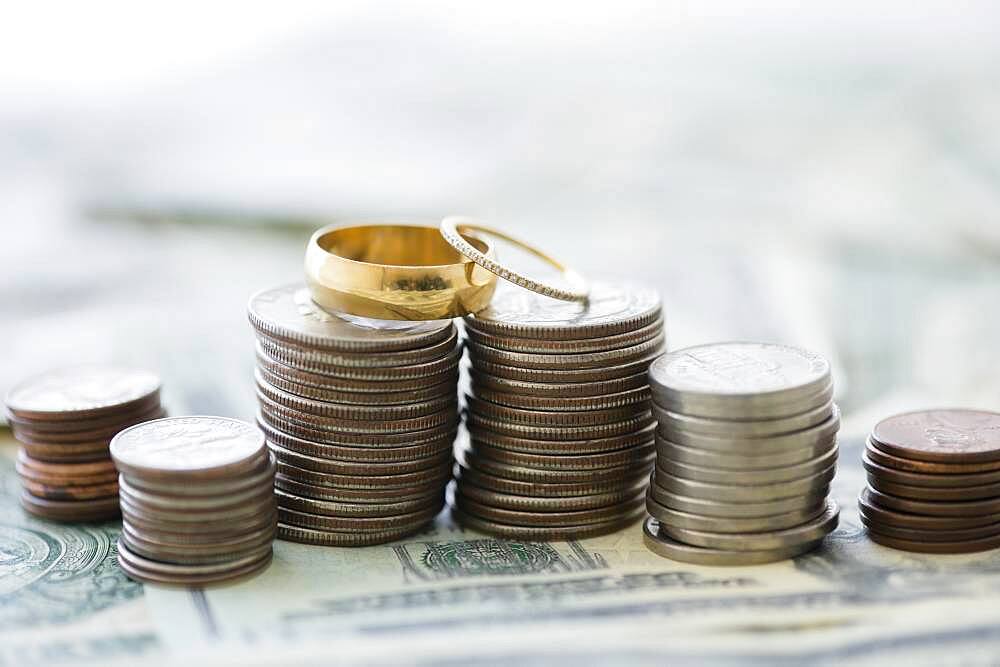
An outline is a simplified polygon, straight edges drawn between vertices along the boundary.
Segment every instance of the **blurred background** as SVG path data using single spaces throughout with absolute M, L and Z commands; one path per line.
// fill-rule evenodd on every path
M 865 426 L 887 410 L 937 405 L 1000 406 L 1000 6 L 993 2 L 777 3 L 620 1 L 612 3 L 218 3 L 34 2 L 7 8 L 0 24 L 0 351 L 0 391 L 32 372 L 74 361 L 110 361 L 147 367 L 163 374 L 170 411 L 252 416 L 252 337 L 244 315 L 248 295 L 261 288 L 301 280 L 304 245 L 313 229 L 328 222 L 399 220 L 435 224 L 448 213 L 477 216 L 541 246 L 594 277 L 618 277 L 653 284 L 664 294 L 670 347 L 724 339 L 760 339 L 800 344 L 829 355 L 835 363 L 842 409 Z

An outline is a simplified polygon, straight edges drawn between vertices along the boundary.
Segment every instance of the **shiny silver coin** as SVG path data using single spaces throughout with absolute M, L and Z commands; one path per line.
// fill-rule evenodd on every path
M 836 415 L 836 424 L 839 429 L 839 412 L 834 403 L 829 403 L 808 412 L 779 419 L 751 421 L 724 420 L 688 416 L 662 409 L 654 403 L 653 410 L 664 436 L 672 441 L 691 446 L 703 446 L 702 442 L 728 448 L 733 447 L 732 442 L 752 439 L 763 447 L 770 447 L 769 451 L 777 451 L 785 441 L 780 444 L 769 445 L 763 441 L 785 435 L 794 434 L 823 424 Z M 716 438 L 712 442 L 706 438 Z
M 456 522 L 466 528 L 482 533 L 509 539 L 538 540 L 577 540 L 614 533 L 627 527 L 642 518 L 645 513 L 641 506 L 638 510 L 628 515 L 603 522 L 574 526 L 520 526 L 493 521 L 472 515 L 457 507 L 451 507 L 452 516 Z
M 652 452 L 643 459 L 636 460 L 627 464 L 609 468 L 576 470 L 568 469 L 542 469 L 526 466 L 509 465 L 489 459 L 479 454 L 473 449 L 456 451 L 456 459 L 465 466 L 496 477 L 527 482 L 550 483 L 573 483 L 588 482 L 592 483 L 609 482 L 630 479 L 651 469 L 655 462 L 655 456 Z
M 477 486 L 466 479 L 460 479 L 456 487 L 456 493 L 475 501 L 498 508 L 535 512 L 557 512 L 605 507 L 622 503 L 643 493 L 646 487 L 645 477 L 629 485 L 623 486 L 618 490 L 595 494 L 574 496 L 552 497 L 536 497 L 497 492 Z
M 837 527 L 839 519 L 839 508 L 834 501 L 828 500 L 826 509 L 821 515 L 803 524 L 781 530 L 765 532 L 732 534 L 726 533 L 716 533 L 677 527 L 664 522 L 660 522 L 660 533 L 688 545 L 721 550 L 742 551 L 762 551 L 782 549 L 804 544 L 812 544 L 822 539 Z
M 542 369 L 524 368 L 494 363 L 470 355 L 471 366 L 477 372 L 499 378 L 538 384 L 542 383 L 573 384 L 601 382 L 631 377 L 638 373 L 644 373 L 652 361 L 662 354 L 662 348 L 653 351 L 647 356 L 625 364 L 597 368 L 565 369 Z
M 658 467 L 676 476 L 687 479 L 717 484 L 745 485 L 759 485 L 774 484 L 798 479 L 818 474 L 836 463 L 839 450 L 835 447 L 817 458 L 793 465 L 766 469 L 740 470 L 697 466 L 679 462 L 660 456 L 657 460 Z
M 448 464 L 452 461 L 452 451 L 446 448 L 428 457 L 402 462 L 352 462 L 311 456 L 286 449 L 277 444 L 269 442 L 268 445 L 281 462 L 313 471 L 341 475 L 352 475 L 382 477 L 415 472 Z
M 312 471 L 285 463 L 278 453 L 278 475 L 315 486 L 340 488 L 341 489 L 395 489 L 403 493 L 415 486 L 430 485 L 434 483 L 444 484 L 450 479 L 452 467 L 450 463 L 425 470 L 377 477 L 352 475 L 341 475 Z
M 279 350 L 281 356 L 297 359 L 297 365 L 306 366 L 313 364 L 324 367 L 328 366 L 336 368 L 349 367 L 366 368 L 410 365 L 427 363 L 441 358 L 453 350 L 459 342 L 457 329 L 452 328 L 449 336 L 440 341 L 425 346 L 403 350 L 372 352 L 351 352 L 328 350 L 298 344 L 258 334 L 259 342 L 266 351 Z
M 661 528 L 662 523 L 654 518 L 647 518 L 643 526 L 645 546 L 654 553 L 668 559 L 691 564 L 715 566 L 739 566 L 760 565 L 790 559 L 813 550 L 819 546 L 820 541 L 795 545 L 779 549 L 760 551 L 733 551 L 702 548 L 681 543 L 664 534 Z
M 824 502 L 829 492 L 829 485 L 821 486 L 805 494 L 770 501 L 756 502 L 727 502 L 710 499 L 697 498 L 675 493 L 658 485 L 655 473 L 649 487 L 649 495 L 660 504 L 677 511 L 706 517 L 726 519 L 753 519 L 806 510 Z
M 483 443 L 490 447 L 532 454 L 549 455 L 606 453 L 644 445 L 654 437 L 655 424 L 648 424 L 634 431 L 622 435 L 600 438 L 561 441 L 532 439 L 505 435 L 467 423 L 467 429 L 462 431 L 463 434 L 467 432 L 479 443 Z
M 124 521 L 122 531 L 129 534 L 131 541 L 136 540 L 147 543 L 151 546 L 195 552 L 221 553 L 228 549 L 244 548 L 258 543 L 268 538 L 273 539 L 277 521 L 276 511 L 269 522 L 251 530 L 216 532 L 208 531 L 196 533 L 174 533 L 158 530 L 148 530 Z
M 469 410 L 484 418 L 514 422 L 533 426 L 554 427 L 562 426 L 581 427 L 616 423 L 648 413 L 648 405 L 635 405 L 597 410 L 563 412 L 522 409 L 495 404 L 466 394 L 465 401 Z
M 765 343 L 731 342 L 694 346 L 666 354 L 650 366 L 650 380 L 654 393 L 665 404 L 682 414 L 725 419 L 755 419 L 783 417 L 808 410 L 831 383 L 830 363 L 820 355 L 790 346 Z
M 648 357 L 651 353 L 663 349 L 665 338 L 662 332 L 648 340 L 629 347 L 602 351 L 581 353 L 536 354 L 505 351 L 479 344 L 472 340 L 467 341 L 470 357 L 490 363 L 529 369 L 593 369 L 626 364 Z
M 343 405 L 370 406 L 388 406 L 418 403 L 456 395 L 456 381 L 446 381 L 428 386 L 395 392 L 393 383 L 386 383 L 385 391 L 368 391 L 362 392 L 316 387 L 286 380 L 262 367 L 257 367 L 255 371 L 255 381 L 259 387 L 273 387 L 287 393 L 301 398 Z M 273 396 L 269 396 L 273 400 L 278 400 Z
M 701 482 L 678 477 L 660 468 L 656 469 L 656 483 L 667 490 L 680 495 L 723 502 L 739 502 L 758 503 L 798 496 L 808 495 L 818 488 L 829 485 L 835 474 L 835 464 L 817 474 L 798 479 L 769 484 L 732 486 L 734 485 Z
M 405 515 L 435 507 L 441 508 L 444 503 L 444 489 L 439 489 L 434 493 L 411 500 L 377 503 L 351 503 L 339 501 L 331 501 L 300 496 L 278 489 L 276 495 L 279 507 L 310 514 L 340 517 L 375 518 Z
M 251 515 L 238 519 L 225 518 L 206 521 L 168 521 L 160 519 L 149 519 L 132 513 L 122 512 L 123 524 L 145 534 L 162 534 L 174 536 L 176 540 L 192 541 L 236 539 L 252 532 L 264 530 L 274 525 L 277 520 L 277 509 L 276 504 L 269 511 L 258 515 Z
M 646 483 L 650 475 L 644 471 L 635 472 L 633 476 L 601 482 L 595 481 L 554 483 L 531 482 L 499 477 L 465 466 L 460 462 L 458 466 L 460 484 L 466 481 L 483 488 L 503 493 L 541 498 L 558 498 L 619 492 L 622 489 Z
M 413 416 L 391 418 L 387 417 L 375 418 L 349 419 L 344 416 L 326 415 L 319 415 L 309 412 L 304 412 L 273 402 L 258 392 L 257 396 L 261 412 L 274 418 L 293 422 L 307 427 L 325 431 L 363 434 L 386 433 L 404 433 L 423 430 L 446 424 L 455 424 L 457 417 L 457 398 L 453 400 L 448 399 L 437 404 L 435 411 Z
M 634 465 L 643 461 L 648 461 L 655 451 L 655 445 L 651 442 L 638 446 L 605 453 L 589 454 L 563 454 L 549 455 L 527 454 L 494 447 L 472 438 L 472 448 L 478 456 L 483 457 L 501 464 L 547 470 L 593 470 Z
M 663 332 L 663 319 L 659 318 L 638 329 L 621 333 L 593 338 L 550 340 L 533 337 L 517 337 L 492 335 L 478 330 L 470 326 L 465 327 L 466 334 L 470 340 L 478 344 L 501 350 L 518 353 L 545 354 L 573 354 L 597 352 L 630 347 L 648 341 Z
M 466 415 L 466 420 L 470 430 L 482 429 L 505 435 L 533 440 L 580 440 L 609 438 L 626 435 L 645 428 L 653 422 L 652 415 L 647 412 L 639 416 L 608 424 L 577 426 L 546 427 L 540 425 L 522 424 L 491 418 L 469 411 Z
M 241 475 L 225 479 L 184 482 L 150 480 L 140 476 L 121 476 L 127 481 L 127 486 L 134 490 L 152 494 L 181 497 L 228 496 L 232 494 L 239 494 L 249 490 L 263 488 L 272 485 L 277 463 L 272 455 L 268 454 L 261 462 L 259 466 Z
M 278 523 L 277 539 L 294 542 L 319 546 L 348 547 L 368 546 L 382 544 L 398 540 L 422 530 L 426 524 L 402 526 L 391 530 L 377 531 L 335 531 L 305 528 L 282 523 Z
M 636 510 L 643 506 L 643 498 L 641 494 L 615 505 L 591 509 L 538 512 L 526 510 L 513 510 L 496 507 L 482 503 L 458 493 L 453 497 L 453 505 L 465 513 L 486 520 L 510 525 L 548 527 L 581 526 L 626 518 L 635 514 Z
M 443 496 L 436 504 L 411 512 L 398 515 L 382 517 L 362 517 L 358 516 L 344 517 L 314 514 L 295 510 L 279 505 L 279 522 L 282 524 L 319 530 L 380 532 L 399 528 L 425 525 L 439 513 L 444 506 Z
M 611 378 L 601 381 L 574 383 L 555 383 L 533 382 L 507 379 L 490 375 L 477 371 L 469 365 L 467 369 L 471 386 L 477 389 L 486 389 L 494 392 L 555 399 L 582 398 L 599 398 L 633 390 L 648 390 L 648 379 L 646 373 L 641 371 L 632 375 L 618 378 Z
M 806 412 L 813 408 L 830 403 L 834 396 L 834 387 L 831 382 L 817 392 L 790 403 L 776 403 L 769 405 L 750 408 L 728 410 L 721 406 L 714 410 L 701 409 L 701 412 L 709 412 L 713 414 L 703 414 L 684 411 L 694 409 L 689 405 L 685 405 L 669 399 L 655 386 L 651 384 L 651 391 L 654 401 L 664 409 L 683 414 L 711 419 L 723 419 L 737 421 L 768 420 L 784 418 Z
M 820 441 L 811 446 L 770 453 L 758 453 L 759 449 L 752 444 L 747 445 L 746 453 L 735 453 L 680 445 L 667 440 L 657 433 L 656 440 L 658 454 L 665 458 L 687 464 L 718 469 L 747 470 L 757 470 L 774 468 L 799 464 L 822 456 L 838 446 L 835 437 L 825 441 Z
M 273 485 L 273 476 L 277 467 L 271 466 L 270 475 L 262 476 L 259 484 L 233 492 L 225 492 L 197 496 L 152 492 L 132 485 L 124 474 L 120 476 L 119 491 L 138 506 L 161 509 L 168 511 L 189 510 L 197 512 L 227 508 L 243 502 L 252 502 L 271 492 Z
M 227 506 L 205 509 L 166 508 L 149 504 L 131 495 L 126 491 L 120 491 L 119 498 L 122 512 L 128 520 L 131 515 L 147 523 L 154 523 L 162 521 L 168 523 L 199 523 L 215 521 L 239 521 L 259 516 L 266 516 L 274 507 L 273 487 L 263 490 L 254 498 L 237 502 Z
M 457 429 L 458 417 L 448 423 L 419 431 L 396 433 L 354 433 L 330 431 L 312 428 L 290 421 L 271 416 L 263 412 L 259 412 L 257 418 L 258 423 L 263 423 L 278 431 L 317 443 L 350 447 L 367 447 L 372 448 L 395 447 L 428 443 L 446 437 L 453 437 Z
M 528 394 L 495 391 L 478 386 L 473 382 L 473 395 L 481 401 L 512 408 L 544 412 L 565 412 L 596 411 L 629 407 L 637 407 L 642 410 L 649 409 L 650 392 L 647 386 L 616 393 L 610 393 L 599 396 L 577 397 L 562 397 L 536 396 Z
M 658 502 L 651 496 L 646 499 L 647 512 L 666 525 L 686 529 L 717 533 L 751 533 L 783 530 L 807 523 L 822 514 L 826 507 L 825 501 L 811 507 L 770 516 L 734 519 L 730 518 L 708 517 L 672 509 Z
M 125 531 L 121 532 L 121 538 L 131 551 L 140 556 L 160 562 L 167 562 L 180 565 L 198 565 L 230 562 L 257 555 L 261 555 L 270 550 L 276 532 L 272 530 L 270 534 L 242 544 L 222 545 L 217 548 L 189 548 L 185 546 L 177 548 L 167 547 L 137 538 L 133 532 Z
M 351 352 L 377 352 L 412 349 L 431 345 L 449 337 L 454 329 L 450 321 L 411 322 L 407 321 L 387 321 L 352 317 L 348 319 L 324 311 L 311 300 L 307 286 L 300 284 L 294 284 L 260 291 L 251 297 L 248 306 L 250 323 L 256 331 L 263 335 L 318 349 Z
M 257 345 L 261 355 L 271 358 L 283 365 L 316 374 L 337 378 L 373 381 L 391 381 L 395 380 L 434 377 L 458 367 L 463 351 L 461 346 L 454 348 L 443 357 L 427 362 L 397 366 L 378 367 L 338 366 L 307 360 L 287 353 L 284 349 L 270 344 L 265 341 L 258 340 Z
M 388 503 L 417 501 L 435 494 L 443 494 L 445 486 L 450 480 L 450 476 L 443 479 L 436 479 L 402 488 L 398 487 L 374 488 L 348 488 L 318 485 L 299 481 L 279 473 L 274 480 L 276 489 L 305 498 L 338 503 L 381 505 Z
M 257 422 L 265 433 L 266 440 L 287 450 L 319 458 L 358 463 L 402 463 L 436 456 L 446 451 L 450 452 L 454 441 L 454 432 L 450 431 L 437 439 L 413 445 L 405 445 L 397 447 L 388 446 L 379 448 L 333 445 L 314 442 L 278 431 L 265 422 Z
M 390 420 L 414 418 L 439 411 L 458 400 L 455 393 L 445 394 L 430 399 L 419 401 L 415 399 L 408 403 L 393 405 L 383 405 L 373 406 L 339 403 L 302 398 L 261 381 L 257 381 L 258 395 L 262 395 L 271 404 L 275 404 L 300 413 L 305 413 L 325 417 L 342 418 L 348 420 Z

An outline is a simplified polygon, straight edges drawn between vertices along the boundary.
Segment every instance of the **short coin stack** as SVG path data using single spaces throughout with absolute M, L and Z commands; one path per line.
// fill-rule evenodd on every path
M 900 414 L 886 419 L 876 425 L 869 437 L 863 459 L 869 484 L 859 497 L 860 516 L 872 540 L 883 545 L 907 551 L 931 553 L 967 553 L 1000 547 L 1000 414 L 978 410 L 940 409 Z
M 654 552 L 674 560 L 709 565 L 749 565 L 786 559 L 813 549 L 837 525 L 839 509 L 827 496 L 836 467 L 839 414 L 832 400 L 832 383 L 829 363 L 818 355 L 788 346 L 753 343 L 720 343 L 693 347 L 665 355 L 650 366 L 650 379 L 657 418 L 657 463 L 646 505 L 652 517 L 644 525 L 646 546 Z
M 388 542 L 420 530 L 441 511 L 454 460 L 452 450 L 458 425 L 457 384 L 461 348 L 456 329 L 450 321 L 414 322 L 372 320 L 332 315 L 314 305 L 305 286 L 293 285 L 259 292 L 249 302 L 249 319 L 258 337 L 256 383 L 259 405 L 258 422 L 279 465 L 276 480 L 280 539 L 331 546 L 356 546 Z
M 133 424 L 164 416 L 159 397 L 160 381 L 155 375 L 145 372 L 105 366 L 78 366 L 54 371 L 31 378 L 13 388 L 6 399 L 11 426 L 21 445 L 16 466 L 23 485 L 21 504 L 28 512 L 47 519 L 69 521 L 88 521 L 112 518 L 118 515 L 118 476 L 108 452 L 108 443 L 117 432 Z
M 270 562 L 276 525 L 276 513 L 273 484 L 275 465 L 264 443 L 263 433 L 251 424 L 223 417 L 174 417 L 147 422 L 122 431 L 111 441 L 111 454 L 120 472 L 120 497 L 123 525 L 118 544 L 118 563 L 130 577 L 140 581 L 181 585 L 201 585 L 226 581 L 261 570 Z
M 660 300 L 655 291 L 637 287 L 594 284 L 588 305 L 561 302 L 516 288 L 498 293 L 489 309 L 465 319 L 471 368 L 467 412 L 468 445 L 460 450 L 459 480 L 454 495 L 454 517 L 467 527 L 500 536 L 545 539 L 571 539 L 613 532 L 641 517 L 645 486 L 655 457 L 646 367 L 665 349 Z

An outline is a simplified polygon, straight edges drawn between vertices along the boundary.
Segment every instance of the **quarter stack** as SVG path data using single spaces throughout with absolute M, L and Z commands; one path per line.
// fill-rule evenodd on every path
M 201 585 L 226 581 L 262 570 L 270 562 L 276 525 L 276 513 L 273 484 L 275 465 L 265 446 L 263 434 L 253 425 L 226 417 L 170 417 L 140 424 L 120 432 L 110 443 L 111 454 L 120 472 L 120 499 L 123 524 L 118 544 L 118 562 L 124 572 L 138 581 L 182 585 Z
M 673 560 L 710 565 L 749 565 L 786 559 L 812 550 L 838 523 L 839 510 L 827 493 L 836 468 L 839 413 L 832 400 L 833 389 L 829 363 L 817 354 L 782 345 L 737 342 L 696 346 L 665 355 L 652 364 L 649 372 L 657 420 L 657 461 L 647 499 L 650 517 L 644 526 L 644 540 L 649 549 Z
M 659 296 L 652 290 L 633 286 L 594 284 L 588 305 L 558 301 L 513 287 L 499 292 L 489 308 L 465 319 L 470 364 L 470 392 L 466 397 L 468 442 L 459 451 L 459 475 L 454 496 L 454 517 L 467 527 L 500 536 L 533 539 L 574 539 L 612 532 L 640 518 L 646 483 L 654 460 L 653 427 L 646 369 L 665 347 Z
M 881 421 L 870 434 L 862 462 L 867 472 L 868 486 L 859 497 L 860 517 L 872 540 L 882 545 L 907 551 L 930 553 L 967 553 L 1000 547 L 1000 414 L 978 410 L 940 409 L 900 414 Z
M 118 476 L 109 454 L 108 445 L 114 435 L 128 426 L 162 416 L 159 378 L 147 372 L 105 366 L 80 366 L 53 371 L 29 379 L 13 388 L 5 399 L 14 436 L 21 442 L 16 467 L 22 483 L 21 505 L 30 513 L 47 519 L 67 521 L 91 521 L 118 517 Z
M 257 336 L 256 388 L 259 405 L 258 422 L 277 461 L 276 491 L 279 515 L 278 535 L 281 539 L 331 546 L 352 546 L 388 542 L 420 530 L 440 512 L 454 463 L 452 451 L 458 425 L 457 386 L 461 348 L 456 328 L 451 321 L 412 322 L 375 320 L 328 314 L 313 303 L 305 286 L 293 285 L 259 292 L 249 302 L 249 318 Z

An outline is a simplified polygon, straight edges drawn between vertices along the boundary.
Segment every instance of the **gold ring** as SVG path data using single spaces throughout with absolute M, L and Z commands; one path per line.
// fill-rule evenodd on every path
M 480 224 L 472 218 L 456 216 L 450 216 L 441 221 L 440 233 L 451 246 L 481 267 L 496 275 L 525 289 L 560 300 L 585 302 L 589 294 L 589 286 L 582 276 L 555 259 L 534 247 L 497 230 Z M 491 257 L 477 249 L 465 239 L 472 230 L 495 237 L 514 245 L 531 254 L 552 266 L 559 271 L 569 287 L 562 288 L 531 279 L 499 264 Z
M 314 302 L 326 309 L 368 318 L 406 321 L 448 319 L 480 311 L 488 305 L 496 288 L 496 276 L 473 263 L 445 241 L 435 227 L 389 224 L 341 227 L 334 225 L 317 230 L 310 239 L 305 256 L 306 279 Z M 490 244 L 473 235 L 463 240 L 478 252 L 492 259 L 494 251 Z

